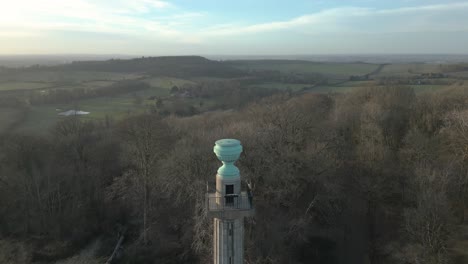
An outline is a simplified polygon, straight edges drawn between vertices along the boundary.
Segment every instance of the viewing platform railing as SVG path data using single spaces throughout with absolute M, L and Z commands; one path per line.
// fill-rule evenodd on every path
M 237 195 L 236 194 L 232 195 L 221 196 L 216 193 L 206 193 L 206 202 L 207 210 L 212 212 L 215 211 L 239 210 L 249 210 L 253 209 L 253 197 L 248 195 L 246 192 L 241 192 L 241 194 Z

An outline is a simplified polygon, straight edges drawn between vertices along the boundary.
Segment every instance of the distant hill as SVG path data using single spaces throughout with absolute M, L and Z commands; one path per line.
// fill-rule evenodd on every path
M 100 71 L 113 72 L 145 73 L 155 75 L 181 77 L 209 76 L 222 77 L 236 77 L 244 75 L 244 72 L 229 65 L 216 61 L 209 60 L 203 57 L 197 56 L 165 56 L 163 57 L 145 57 L 126 60 L 118 59 L 114 59 L 103 61 L 79 61 L 69 64 L 52 67 L 58 70 Z
M 213 55 L 207 56 L 207 58 L 217 60 L 301 60 L 317 62 L 346 63 L 354 63 L 359 62 L 381 64 L 388 64 L 424 63 L 447 64 L 468 62 L 468 54 L 345 54 L 309 55 L 306 54 L 302 55 Z
M 29 55 L 25 54 L 23 55 L 0 55 L 0 66 L 4 66 L 14 68 L 20 68 L 32 66 L 34 65 L 47 66 L 61 65 L 69 63 L 73 61 L 106 60 L 114 58 L 126 59 L 130 59 L 136 56 L 113 54 L 102 55 L 94 54 L 59 54 L 37 55 Z

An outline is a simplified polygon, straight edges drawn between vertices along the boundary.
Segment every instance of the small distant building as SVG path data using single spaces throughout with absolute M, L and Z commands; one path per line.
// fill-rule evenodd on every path
M 68 116 L 85 115 L 91 114 L 89 113 L 91 112 L 87 112 L 79 110 L 67 110 L 69 111 L 62 112 L 57 115 Z

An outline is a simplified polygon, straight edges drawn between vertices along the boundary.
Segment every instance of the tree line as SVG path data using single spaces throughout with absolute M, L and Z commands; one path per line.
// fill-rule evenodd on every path
M 122 225 L 128 230 L 121 263 L 207 263 L 211 261 L 212 223 L 205 217 L 204 198 L 207 183 L 214 186 L 216 169 L 220 166 L 212 151 L 214 141 L 220 138 L 236 138 L 241 140 L 245 150 L 238 163 L 243 179 L 252 182 L 256 217 L 245 221 L 246 263 L 452 263 L 451 244 L 457 237 L 457 229 L 464 224 L 468 185 L 468 90 L 456 86 L 429 93 L 417 94 L 408 87 L 391 86 L 383 88 L 364 88 L 341 94 L 306 94 L 299 96 L 277 94 L 250 104 L 237 111 L 213 112 L 183 118 L 172 115 L 166 117 L 153 113 L 135 116 L 119 122 L 104 123 L 84 121 L 73 117 L 63 120 L 46 136 L 12 134 L 2 136 L 0 143 L 0 238 L 22 240 L 31 253 L 28 260 L 52 260 L 75 252 L 95 237 L 105 237 L 100 254 L 109 256 L 116 241 L 115 234 Z M 58 241 L 62 244 L 49 251 L 44 247 Z

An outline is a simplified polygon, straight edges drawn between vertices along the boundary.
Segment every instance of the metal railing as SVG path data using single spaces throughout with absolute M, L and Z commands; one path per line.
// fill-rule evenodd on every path
M 248 210 L 253 209 L 253 197 L 245 192 L 240 193 L 242 194 L 236 195 L 238 194 L 231 195 L 221 196 L 215 193 L 206 193 L 206 205 L 208 210 L 211 211 L 234 210 Z

